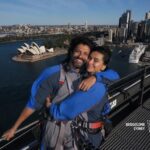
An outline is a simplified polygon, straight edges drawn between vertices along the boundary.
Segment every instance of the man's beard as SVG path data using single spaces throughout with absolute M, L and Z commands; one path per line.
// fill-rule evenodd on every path
M 73 58 L 72 62 L 74 67 L 78 69 L 79 69 L 85 65 L 86 61 L 82 59 L 78 58 Z

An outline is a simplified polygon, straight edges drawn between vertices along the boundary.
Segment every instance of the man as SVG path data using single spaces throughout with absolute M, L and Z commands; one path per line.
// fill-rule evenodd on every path
M 46 97 L 50 97 L 51 98 L 53 102 L 57 102 L 61 101 L 73 92 L 78 86 L 81 80 L 82 74 L 83 69 L 84 71 L 84 66 L 88 58 L 90 52 L 93 47 L 93 42 L 87 38 L 79 37 L 77 37 L 71 41 L 68 56 L 65 62 L 61 65 L 57 65 L 53 67 L 47 68 L 34 83 L 31 90 L 31 95 L 29 100 L 25 108 L 11 129 L 7 131 L 4 135 L 5 139 L 9 140 L 11 138 L 14 136 L 15 132 L 22 122 L 28 118 L 35 110 L 39 110 L 40 109 L 44 106 Z M 41 149 L 48 149 L 46 148 L 53 149 L 60 149 L 64 148 L 67 149 L 72 148 L 72 142 L 70 139 L 71 134 L 70 123 L 63 125 L 63 128 L 65 128 L 64 138 L 63 139 L 63 145 L 57 143 L 62 143 L 62 142 L 59 142 L 58 138 L 59 132 L 61 128 L 61 123 L 60 123 L 56 121 L 50 121 L 48 120 L 45 125 L 43 137 L 42 145 Z
M 31 90 L 31 95 L 29 100 L 26 106 L 17 120 L 11 129 L 10 129 L 4 134 L 4 138 L 7 140 L 11 139 L 14 135 L 16 131 L 21 124 L 23 122 L 32 114 L 36 111 L 34 110 L 40 110 L 43 106 L 45 102 L 46 97 L 49 96 L 53 99 L 55 98 L 54 102 L 55 101 L 59 101 L 66 97 L 74 91 L 74 89 L 77 89 L 77 87 L 80 81 L 83 69 L 88 57 L 90 52 L 94 45 L 92 41 L 87 38 L 81 37 L 77 37 L 72 40 L 70 46 L 68 53 L 68 56 L 66 60 L 61 66 L 59 65 L 54 66 L 46 69 L 34 83 Z M 59 132 L 59 126 L 58 124 L 57 126 L 55 122 L 48 122 L 46 126 L 47 127 L 50 123 L 50 130 L 53 131 L 56 127 Z M 56 147 L 53 145 L 57 142 L 52 139 L 50 144 L 50 147 Z M 63 80 L 63 75 L 65 75 L 65 77 Z M 62 75 L 62 80 L 61 77 L 61 73 Z M 38 101 L 42 101 L 42 103 L 40 102 Z

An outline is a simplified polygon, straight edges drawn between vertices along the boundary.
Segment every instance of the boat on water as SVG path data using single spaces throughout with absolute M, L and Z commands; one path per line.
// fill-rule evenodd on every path
M 146 47 L 146 45 L 140 44 L 139 44 L 134 47 L 136 48 L 134 48 L 129 56 L 129 63 L 139 63 L 140 58 L 142 55 L 143 54 L 144 54 Z

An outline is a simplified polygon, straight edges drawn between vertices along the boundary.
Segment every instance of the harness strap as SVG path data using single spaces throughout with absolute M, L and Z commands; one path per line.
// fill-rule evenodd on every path
M 69 76 L 67 72 L 65 72 L 62 65 L 61 66 L 60 75 L 59 84 L 61 85 L 65 84 L 64 83 L 66 79 L 67 86 L 69 91 L 69 94 L 72 94 L 73 93 L 72 84 L 72 80 Z
M 66 74 L 64 70 L 62 65 L 60 65 L 61 69 L 60 70 L 60 75 L 59 84 L 62 85 L 64 84 L 65 80 L 65 74 Z
M 62 86 L 60 90 L 65 91 L 64 88 L 67 84 L 68 91 L 67 89 L 66 93 L 67 91 L 69 96 L 73 91 L 72 86 L 72 80 L 67 73 L 68 72 L 65 72 L 62 65 L 61 66 L 60 75 L 59 84 L 62 85 Z M 56 142 L 55 150 L 63 150 L 63 141 L 64 143 L 63 139 L 64 141 L 65 126 L 66 126 L 64 122 L 60 122 L 59 127 L 60 130 L 57 141 Z M 66 85 L 64 84 L 66 81 Z
M 69 92 L 69 94 L 72 94 L 74 92 L 72 88 L 72 81 L 68 74 L 66 72 L 66 77 L 65 75 L 66 79 Z
M 89 128 L 92 129 L 102 128 L 104 126 L 104 122 L 96 122 L 94 123 L 89 123 Z
M 85 139 L 85 138 L 81 133 L 80 129 L 81 129 L 78 124 L 77 122 L 72 121 L 71 127 L 74 140 L 75 144 L 74 148 L 75 146 L 77 149 L 78 150 L 82 149 L 83 150 L 89 150 L 87 149 L 92 150 L 99 149 L 97 148 L 87 139 Z
M 63 140 L 65 129 L 65 124 L 62 122 L 60 122 L 59 127 L 60 125 L 60 129 L 58 137 L 56 144 L 55 150 L 63 150 Z
M 78 126 L 82 128 L 91 129 L 100 129 L 104 126 L 104 122 L 103 121 L 93 122 L 91 123 L 89 122 L 82 121 L 78 123 Z

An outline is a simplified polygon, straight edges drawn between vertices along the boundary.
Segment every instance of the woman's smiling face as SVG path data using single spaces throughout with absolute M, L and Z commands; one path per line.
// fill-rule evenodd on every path
M 87 67 L 87 71 L 92 74 L 97 73 L 95 72 L 103 71 L 106 67 L 106 65 L 104 63 L 104 55 L 101 53 L 97 51 L 95 51 L 91 53 L 88 60 Z

